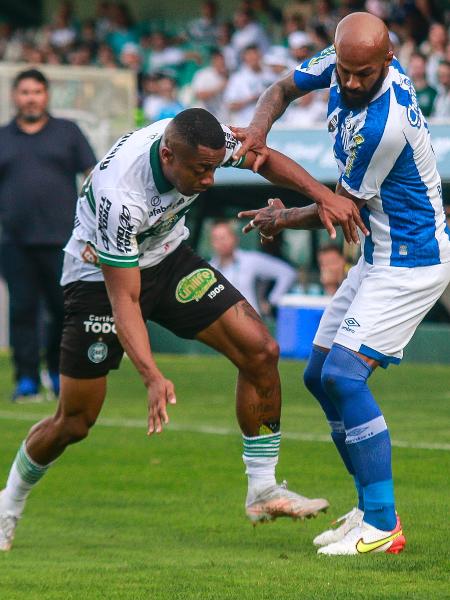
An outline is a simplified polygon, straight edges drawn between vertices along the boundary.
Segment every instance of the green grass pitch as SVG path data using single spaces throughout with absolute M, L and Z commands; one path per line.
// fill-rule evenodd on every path
M 326 442 L 329 430 L 316 403 L 306 392 L 300 379 L 304 364 L 286 361 L 281 363 L 284 398 L 282 425 L 283 433 L 278 476 L 287 479 L 291 488 L 307 495 L 325 496 L 332 502 L 328 514 L 306 522 L 283 520 L 254 528 L 246 520 L 243 512 L 246 484 L 241 457 L 241 440 L 234 416 L 234 368 L 221 357 L 158 356 L 161 370 L 176 383 L 178 405 L 170 410 L 171 424 L 160 437 L 146 437 L 146 400 L 143 386 L 128 360 L 110 378 L 108 395 L 101 419 L 87 440 L 69 449 L 34 490 L 17 533 L 14 551 L 0 555 L 0 600 L 160 600 L 291 600 L 338 599 L 343 598 L 428 600 L 450 598 L 448 512 L 450 460 L 449 412 L 450 368 L 442 366 L 404 365 L 374 374 L 372 387 L 384 410 L 395 444 L 393 451 L 397 502 L 407 539 L 407 548 L 401 556 L 379 555 L 360 557 L 318 557 L 310 540 L 334 519 L 354 506 L 353 489 L 332 445 Z M 17 448 L 33 421 L 53 411 L 53 404 L 15 406 L 8 401 L 12 387 L 8 359 L 0 357 L 0 484 L 4 481 Z

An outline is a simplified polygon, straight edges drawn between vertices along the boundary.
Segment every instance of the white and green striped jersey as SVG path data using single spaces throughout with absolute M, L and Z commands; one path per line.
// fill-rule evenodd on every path
M 103 280 L 100 263 L 120 267 L 133 267 L 138 266 L 142 269 L 156 265 L 176 249 L 190 235 L 185 223 L 185 215 L 198 195 L 185 196 L 175 189 L 164 176 L 159 159 L 159 150 L 162 134 L 172 119 L 164 119 L 149 126 L 123 136 L 96 166 L 84 184 L 77 205 L 74 227 L 71 237 L 65 248 L 65 256 L 62 285 L 78 280 L 99 281 Z M 226 140 L 226 151 L 222 166 L 239 166 L 242 160 L 233 162 L 232 155 L 240 144 L 226 125 L 222 125 Z

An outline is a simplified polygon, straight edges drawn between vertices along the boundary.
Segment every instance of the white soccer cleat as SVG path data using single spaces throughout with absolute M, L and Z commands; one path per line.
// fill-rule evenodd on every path
M 255 525 L 259 522 L 269 521 L 274 520 L 279 517 L 290 517 L 294 519 L 300 519 L 316 517 L 319 512 L 328 510 L 329 505 L 328 501 L 324 499 L 311 499 L 298 494 L 287 489 L 287 483 L 285 480 L 281 485 L 277 485 L 269 487 L 253 497 L 248 494 L 246 504 L 246 515 Z
M 361 526 L 364 513 L 359 508 L 355 507 L 351 511 L 334 521 L 333 524 L 343 523 L 340 526 L 334 529 L 328 529 L 314 538 L 313 543 L 316 546 L 325 546 L 342 540 L 348 532 L 356 526 Z
M 342 540 L 320 548 L 319 547 L 318 554 L 333 555 L 357 555 L 383 552 L 397 554 L 403 551 L 406 544 L 406 540 L 403 534 L 401 523 L 397 515 L 397 523 L 395 528 L 391 531 L 384 531 L 376 528 L 368 524 L 363 521 L 361 526 L 356 526 L 348 532 Z
M 18 520 L 18 517 L 9 512 L 3 511 L 2 506 L 2 500 L 1 498 L 4 491 L 0 492 L 0 551 L 8 551 L 11 549 L 13 541 Z

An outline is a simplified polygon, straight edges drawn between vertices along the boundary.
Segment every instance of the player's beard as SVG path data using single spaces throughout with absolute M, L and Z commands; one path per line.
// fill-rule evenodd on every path
M 367 106 L 369 103 L 381 88 L 385 78 L 384 68 L 381 72 L 379 77 L 369 91 L 355 93 L 349 94 L 342 85 L 339 75 L 336 71 L 336 76 L 340 89 L 342 99 L 347 108 L 352 109 L 358 109 Z

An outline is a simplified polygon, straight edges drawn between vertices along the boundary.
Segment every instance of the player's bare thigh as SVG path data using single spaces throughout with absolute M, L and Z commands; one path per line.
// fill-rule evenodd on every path
M 60 380 L 61 386 L 60 397 L 57 414 L 64 418 L 82 414 L 88 423 L 91 425 L 95 422 L 101 410 L 106 394 L 106 376 L 96 378 L 80 379 L 61 375 Z
M 214 323 L 196 335 L 197 339 L 226 355 L 234 364 L 240 368 L 249 360 L 257 361 L 259 355 L 269 355 L 276 363 L 278 359 L 278 345 L 257 313 L 246 300 L 241 300 L 226 311 Z

